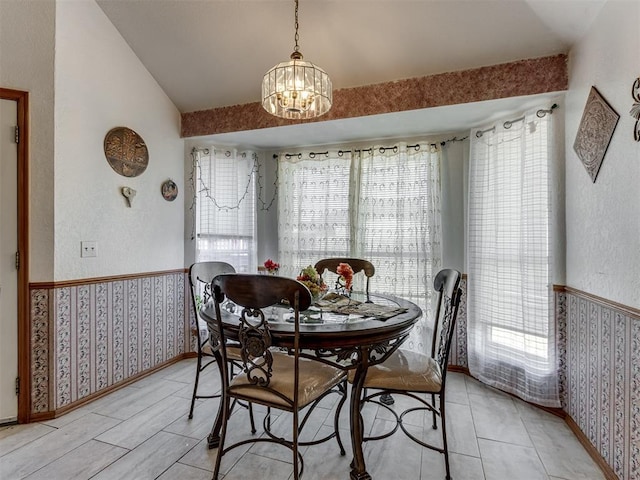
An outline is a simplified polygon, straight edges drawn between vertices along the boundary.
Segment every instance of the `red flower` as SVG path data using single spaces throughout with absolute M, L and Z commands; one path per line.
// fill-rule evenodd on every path
M 269 259 L 264 262 L 264 266 L 266 270 L 270 273 L 273 273 L 278 271 L 280 267 L 279 263 L 274 262 L 270 259 Z
M 345 283 L 346 290 L 350 291 L 352 287 L 353 278 L 354 272 L 350 265 L 346 263 L 340 263 L 336 269 L 336 273 L 341 276 Z

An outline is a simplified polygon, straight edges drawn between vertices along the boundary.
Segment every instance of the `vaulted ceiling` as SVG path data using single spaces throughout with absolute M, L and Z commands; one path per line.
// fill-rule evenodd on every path
M 325 69 L 331 76 L 335 89 L 359 86 L 461 70 L 568 52 L 573 44 L 584 34 L 606 0 L 299 0 L 299 46 L 306 59 Z M 294 47 L 294 0 L 97 0 L 100 6 L 162 88 L 182 113 L 260 101 L 261 78 L 274 64 L 287 60 Z M 497 109 L 507 110 L 510 105 L 502 103 Z

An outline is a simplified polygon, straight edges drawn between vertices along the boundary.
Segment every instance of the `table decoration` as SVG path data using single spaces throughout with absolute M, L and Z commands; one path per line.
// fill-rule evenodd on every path
M 336 281 L 335 287 L 336 291 L 348 297 L 351 293 L 352 289 L 353 277 L 354 273 L 352 267 L 347 263 L 340 263 L 336 269 L 336 272 L 339 276 Z
M 316 270 L 311 264 L 301 270 L 300 274 L 295 278 L 299 281 L 308 287 L 315 303 L 327 290 L 327 286 L 322 280 L 320 276 Z
M 341 315 L 356 315 L 365 318 L 375 318 L 381 320 L 385 320 L 399 314 L 408 311 L 404 308 L 400 308 L 396 306 L 376 304 L 371 302 L 362 302 L 340 294 L 331 292 L 328 293 L 315 303 L 317 307 L 321 308 L 323 311 L 335 313 Z
M 272 275 L 274 275 L 278 273 L 280 266 L 280 264 L 275 262 L 270 259 L 267 259 L 264 263 L 264 267 L 267 272 Z

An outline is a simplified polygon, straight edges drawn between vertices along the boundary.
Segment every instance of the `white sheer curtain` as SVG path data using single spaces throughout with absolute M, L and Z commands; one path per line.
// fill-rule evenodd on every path
M 375 147 L 361 151 L 360 157 L 354 161 L 353 171 L 358 180 L 357 199 L 353 208 L 354 215 L 353 242 L 355 256 L 370 260 L 376 268 L 376 274 L 372 281 L 376 291 L 397 295 L 414 302 L 423 309 L 424 315 L 412 330 L 409 338 L 402 347 L 406 349 L 427 353 L 430 347 L 432 324 L 433 279 L 442 266 L 442 240 L 440 199 L 441 195 L 440 176 L 441 150 L 435 146 L 428 144 L 413 145 L 399 144 L 392 148 Z
M 349 196 L 349 174 L 351 166 L 351 154 L 335 150 L 321 155 L 308 151 L 294 155 L 280 154 L 278 161 L 278 232 L 280 275 L 295 278 L 303 267 L 314 264 L 322 258 L 348 255 L 350 251 Z
M 353 256 L 370 260 L 377 270 L 372 280 L 372 290 L 406 297 L 421 306 L 426 314 L 431 308 L 433 278 L 441 266 L 440 172 L 440 150 L 429 143 L 410 145 L 398 144 L 391 148 L 376 146 L 364 150 L 330 151 L 319 155 L 308 151 L 293 155 L 279 154 L 279 258 L 283 275 L 295 276 L 301 268 L 322 258 L 336 256 Z M 425 315 L 404 347 L 426 352 L 430 345 L 430 316 Z M 355 288 L 360 287 L 361 276 L 356 276 Z
M 500 125 L 478 137 L 473 130 L 471 138 L 470 172 L 469 176 L 468 285 L 467 299 L 469 366 L 471 374 L 488 384 L 517 395 L 527 401 L 551 407 L 559 407 L 551 266 L 551 210 L 550 173 L 553 160 L 553 116 L 548 114 L 541 119 L 532 111 L 508 128 Z
M 249 150 L 241 152 L 231 149 L 211 148 L 196 153 L 194 180 L 196 184 L 196 261 L 224 261 L 232 265 L 239 272 L 255 272 L 257 267 L 255 180 L 257 169 L 257 155 Z

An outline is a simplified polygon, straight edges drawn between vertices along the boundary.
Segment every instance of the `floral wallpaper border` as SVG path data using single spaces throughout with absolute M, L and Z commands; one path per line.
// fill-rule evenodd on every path
M 55 411 L 181 355 L 193 349 L 193 340 L 188 341 L 185 349 L 185 338 L 189 339 L 192 319 L 190 300 L 184 286 L 188 284 L 187 275 L 181 271 L 102 281 L 73 282 L 70 286 L 31 289 L 31 414 L 37 414 Z

